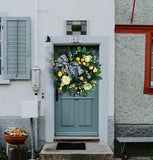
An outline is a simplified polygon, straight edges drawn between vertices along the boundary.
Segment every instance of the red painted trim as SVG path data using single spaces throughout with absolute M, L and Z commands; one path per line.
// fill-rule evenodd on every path
M 131 25 L 133 22 L 133 20 L 135 8 L 135 4 L 136 0 L 134 0 L 133 3 L 132 13 L 131 18 Z
M 126 25 L 118 24 L 116 25 L 115 26 L 115 33 L 135 33 L 133 34 L 139 33 L 137 34 L 144 33 L 153 33 L 153 25 Z
M 146 40 L 145 57 L 145 71 L 144 76 L 145 74 L 144 85 L 144 94 L 148 94 L 153 95 L 153 88 L 150 88 L 151 78 L 151 49 L 152 45 L 153 29 L 153 25 L 116 25 L 115 28 L 115 32 L 117 33 L 136 34 L 145 34 L 146 36 Z
M 152 34 L 148 33 L 146 35 L 146 46 L 145 61 L 145 74 L 144 89 L 144 93 L 147 94 L 153 94 L 153 89 L 150 88 L 151 78 L 151 50 L 152 38 Z

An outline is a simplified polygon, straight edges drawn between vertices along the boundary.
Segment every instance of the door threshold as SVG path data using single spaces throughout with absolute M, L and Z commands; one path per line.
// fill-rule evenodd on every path
M 54 141 L 90 141 L 99 142 L 100 140 L 100 138 L 98 137 L 54 137 Z

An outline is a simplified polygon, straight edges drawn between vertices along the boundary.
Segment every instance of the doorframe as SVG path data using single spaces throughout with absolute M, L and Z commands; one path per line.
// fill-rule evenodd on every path
M 50 70 L 51 70 L 51 64 L 50 60 L 53 60 L 54 52 L 54 45 L 67 45 L 65 46 L 74 45 L 99 45 L 99 61 L 102 65 L 101 67 L 102 71 L 101 75 L 103 79 L 99 82 L 99 133 L 99 138 L 101 143 L 108 143 L 108 108 L 109 90 L 108 92 L 109 84 L 109 74 L 108 70 L 109 60 L 109 43 L 108 39 L 110 39 L 106 36 L 83 36 L 83 42 L 79 43 L 72 43 L 71 40 L 70 36 L 53 36 L 55 37 L 51 37 L 51 41 L 50 46 L 46 47 L 45 50 L 46 57 L 45 60 L 45 95 L 45 134 L 46 142 L 52 142 L 54 141 L 55 133 L 55 120 L 54 109 L 55 105 L 54 100 L 54 80 L 53 75 Z

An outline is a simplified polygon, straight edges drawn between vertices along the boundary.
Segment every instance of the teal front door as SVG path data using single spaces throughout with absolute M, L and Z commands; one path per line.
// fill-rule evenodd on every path
M 70 97 L 68 93 L 58 93 L 58 97 L 59 98 L 55 97 L 55 136 L 98 136 L 98 118 L 99 120 L 98 113 L 98 103 L 99 99 L 98 90 L 98 84 L 97 86 L 93 92 L 90 91 L 87 97 L 82 97 L 78 95 L 71 96 Z M 93 49 L 97 51 L 97 57 L 98 55 L 98 46 L 93 46 L 89 47 L 86 48 L 90 49 Z M 58 50 L 65 49 L 65 47 L 61 47 L 57 46 L 55 48 L 55 55 Z

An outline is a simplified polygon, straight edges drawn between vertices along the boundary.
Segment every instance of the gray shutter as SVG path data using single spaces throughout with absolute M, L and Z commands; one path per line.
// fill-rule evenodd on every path
M 30 18 L 24 17 L 4 17 L 3 20 L 3 67 L 4 71 L 3 71 L 5 80 L 6 79 L 30 79 L 30 72 L 31 56 L 30 52 L 31 44 L 31 30 Z

